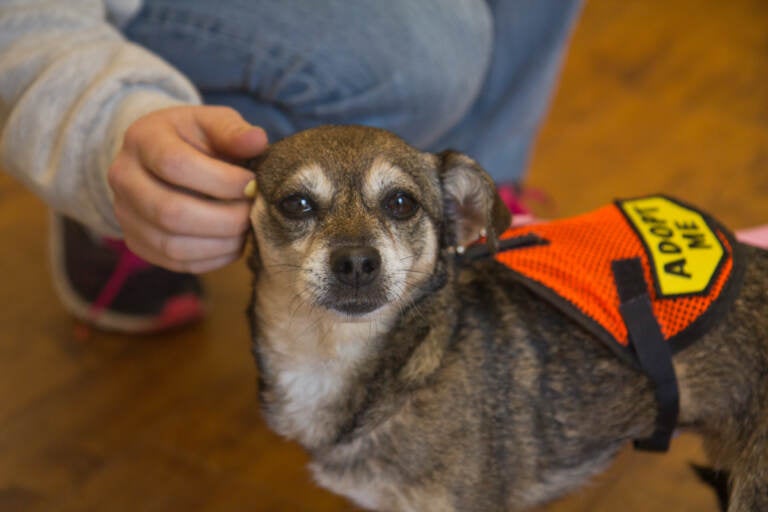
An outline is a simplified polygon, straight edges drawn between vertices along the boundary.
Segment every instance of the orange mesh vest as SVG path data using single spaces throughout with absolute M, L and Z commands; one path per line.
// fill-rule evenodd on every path
M 709 329 L 727 309 L 740 288 L 743 264 L 739 249 L 732 235 L 710 216 L 690 206 L 666 196 L 657 195 L 616 202 L 589 213 L 564 220 L 513 228 L 502 234 L 496 260 L 510 268 L 521 283 L 562 310 L 606 343 L 622 359 L 646 372 L 656 383 L 659 415 L 655 442 L 638 441 L 638 447 L 654 450 L 666 450 L 677 416 L 677 386 L 671 362 L 671 354 L 689 344 Z

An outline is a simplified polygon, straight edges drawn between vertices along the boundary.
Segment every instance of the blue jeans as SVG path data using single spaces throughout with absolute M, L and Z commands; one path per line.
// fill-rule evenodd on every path
M 476 158 L 497 181 L 518 181 L 526 166 L 531 144 L 544 114 L 558 74 L 567 38 L 581 3 L 575 0 L 145 0 L 145 6 L 124 30 L 128 38 L 152 50 L 177 67 L 198 87 L 206 103 L 228 105 L 239 111 L 249 122 L 262 126 L 273 141 L 318 124 L 364 124 L 390 129 L 417 147 L 433 152 L 452 147 Z

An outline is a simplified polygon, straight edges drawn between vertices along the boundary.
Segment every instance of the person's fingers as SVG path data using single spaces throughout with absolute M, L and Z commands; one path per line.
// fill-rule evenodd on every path
M 268 142 L 266 133 L 262 128 L 252 125 L 243 119 L 237 111 L 228 107 L 207 106 L 194 109 L 192 113 L 200 134 L 214 154 L 237 159 L 245 159 L 255 157 L 266 149 Z
M 236 261 L 240 258 L 241 254 L 240 252 L 229 255 L 204 261 L 195 262 L 187 264 L 185 272 L 196 274 L 206 273 L 226 266 Z
M 267 148 L 267 138 L 263 129 L 249 124 L 233 109 L 226 107 L 200 106 L 188 106 L 163 109 L 144 116 L 132 124 L 125 133 L 121 154 L 132 155 L 143 162 L 144 166 L 169 183 L 204 195 L 221 199 L 243 198 L 246 185 L 253 179 L 253 173 L 231 162 L 257 156 Z
M 209 156 L 181 140 L 175 133 L 166 131 L 160 134 L 150 143 L 140 150 L 138 156 L 144 167 L 166 183 L 218 199 L 241 199 L 245 197 L 245 186 L 254 179 L 253 173 L 243 168 Z
M 173 234 L 159 229 L 148 223 L 129 206 L 118 201 L 115 206 L 115 210 L 124 233 L 125 239 L 130 239 L 144 247 L 152 247 L 154 255 L 158 255 L 165 260 L 179 262 L 190 262 L 215 258 L 241 251 L 244 241 L 244 236 L 219 238 L 211 237 L 193 237 Z
M 179 235 L 199 237 L 230 237 L 242 235 L 248 227 L 249 201 L 214 201 L 194 196 L 172 187 L 147 173 L 134 162 L 118 158 L 114 166 L 116 170 L 111 169 L 109 175 L 110 184 L 115 194 L 115 202 L 122 201 L 148 222 L 161 230 Z
M 241 254 L 239 250 L 231 253 L 210 258 L 190 261 L 180 261 L 166 258 L 153 247 L 145 244 L 139 239 L 135 237 L 128 237 L 124 240 L 129 249 L 151 264 L 176 272 L 202 273 L 214 270 L 225 266 L 237 260 Z
M 196 239 L 189 237 L 182 237 L 158 235 L 153 227 L 149 226 L 138 216 L 118 204 L 116 210 L 121 224 L 124 228 L 124 237 L 126 245 L 135 253 L 151 264 L 165 268 L 169 270 L 179 272 L 202 273 L 222 267 L 234 261 L 240 257 L 244 243 L 244 237 L 224 240 L 210 239 Z

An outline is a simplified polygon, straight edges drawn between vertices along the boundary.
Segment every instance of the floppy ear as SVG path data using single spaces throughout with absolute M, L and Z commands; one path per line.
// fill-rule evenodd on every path
M 482 236 L 486 237 L 489 250 L 495 252 L 498 247 L 498 236 L 510 226 L 511 214 L 497 193 L 493 180 L 479 164 L 469 157 L 459 152 L 449 150 L 438 154 L 446 223 L 445 234 L 445 243 L 449 246 L 455 246 L 460 253 L 465 247 Z

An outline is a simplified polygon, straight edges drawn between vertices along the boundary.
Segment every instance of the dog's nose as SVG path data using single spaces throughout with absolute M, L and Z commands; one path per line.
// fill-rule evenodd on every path
M 330 263 L 332 272 L 340 282 L 346 285 L 357 287 L 363 286 L 369 284 L 375 280 L 379 273 L 381 265 L 381 259 L 379 251 L 372 247 L 366 246 L 364 247 L 343 247 L 333 250 L 330 256 Z

